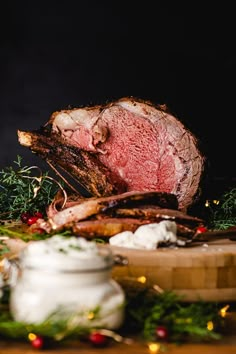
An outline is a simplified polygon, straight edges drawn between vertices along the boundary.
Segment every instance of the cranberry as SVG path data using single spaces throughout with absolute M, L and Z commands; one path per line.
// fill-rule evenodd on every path
M 32 348 L 33 347 L 36 349 L 41 349 L 44 345 L 44 341 L 42 337 L 41 336 L 37 336 L 34 340 L 31 341 Z
M 36 216 L 33 216 L 29 217 L 27 221 L 27 225 L 30 226 L 36 223 L 39 218 Z
M 167 339 L 168 335 L 168 329 L 164 326 L 158 326 L 156 329 L 156 334 L 158 338 L 163 339 Z
M 208 231 L 206 227 L 202 226 L 199 226 L 196 231 L 196 233 L 203 233 Z
M 108 338 L 104 335 L 98 332 L 94 332 L 90 334 L 89 339 L 92 344 L 96 346 L 103 346 L 107 344 Z
M 31 217 L 31 214 L 28 212 L 23 212 L 20 217 L 20 218 L 23 223 L 27 223 L 29 218 Z
M 37 211 L 38 212 L 34 212 L 34 216 L 38 217 L 39 218 L 43 218 L 43 214 L 41 212 Z

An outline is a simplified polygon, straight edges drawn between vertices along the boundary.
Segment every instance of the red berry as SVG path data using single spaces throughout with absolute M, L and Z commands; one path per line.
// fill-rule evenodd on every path
M 168 335 L 168 329 L 164 326 L 158 326 L 156 329 L 156 333 L 157 337 L 163 339 L 167 339 Z
M 94 332 L 90 334 L 89 339 L 92 344 L 96 346 L 103 346 L 107 344 L 107 340 L 108 338 L 104 335 L 98 332 Z
M 34 340 L 31 341 L 32 348 L 33 347 L 36 349 L 41 349 L 43 347 L 44 343 L 44 341 L 42 337 L 41 336 L 37 336 Z
M 27 223 L 29 218 L 31 217 L 31 214 L 28 212 L 23 212 L 20 217 L 22 222 L 25 223 Z
M 27 223 L 28 226 L 35 224 L 39 218 L 36 216 L 32 216 L 28 218 Z
M 199 226 L 196 231 L 196 233 L 203 233 L 208 231 L 206 227 L 202 226 Z
M 41 212 L 37 211 L 38 212 L 34 212 L 34 216 L 38 217 L 39 218 L 43 218 L 43 214 Z

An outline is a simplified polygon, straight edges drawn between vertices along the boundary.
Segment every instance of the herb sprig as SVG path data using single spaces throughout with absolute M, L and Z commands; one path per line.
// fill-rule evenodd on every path
M 0 219 L 19 219 L 21 214 L 31 210 L 45 212 L 46 207 L 49 205 L 59 188 L 58 184 L 51 178 L 48 178 L 48 172 L 42 173 L 40 169 L 36 166 L 22 166 L 22 157 L 18 155 L 16 161 L 14 161 L 15 167 L 11 166 L 0 171 Z M 38 176 L 33 174 L 37 171 Z
M 125 279 L 121 279 L 120 283 L 125 291 L 127 304 L 126 309 L 126 322 L 128 325 L 128 329 L 134 332 L 141 332 L 144 339 L 148 341 L 153 341 L 156 337 L 156 328 L 159 326 L 165 326 L 168 330 L 170 334 L 169 341 L 180 342 L 191 340 L 202 340 L 221 339 L 220 329 L 223 324 L 220 314 L 220 308 L 219 304 L 213 302 L 209 303 L 200 300 L 200 301 L 191 304 L 183 302 L 184 298 L 178 295 L 173 291 L 165 291 L 158 293 L 151 288 L 142 285 L 136 286 L 131 282 L 134 288 Z M 213 329 L 209 330 L 207 326 L 209 322 L 213 323 Z
M 209 207 L 210 211 L 209 222 L 209 228 L 216 230 L 226 230 L 227 228 L 236 226 L 236 187 L 224 192 L 219 201 L 219 203 Z

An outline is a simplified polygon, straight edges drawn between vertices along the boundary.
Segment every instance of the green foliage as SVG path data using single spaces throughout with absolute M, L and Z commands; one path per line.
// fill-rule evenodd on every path
M 85 335 L 85 334 L 89 333 L 89 329 L 85 327 L 81 326 L 76 326 L 72 328 L 68 326 L 69 321 L 65 319 L 55 319 L 53 315 L 43 322 L 39 324 L 26 324 L 18 321 L 14 321 L 9 312 L 5 311 L 0 314 L 0 330 L 1 336 L 6 338 L 21 339 L 27 339 L 29 333 L 33 333 L 55 340 L 60 340 L 70 338 L 78 338 Z M 54 314 L 57 316 L 58 318 L 58 314 Z
M 169 295 L 171 295 L 170 301 L 166 301 L 165 297 L 163 297 L 159 300 L 158 304 L 154 305 L 150 314 L 145 321 L 144 328 L 144 333 L 146 337 L 150 336 L 158 325 L 163 325 L 167 327 L 170 333 L 172 340 L 177 341 L 181 341 L 185 338 L 197 339 L 216 339 L 220 338 L 219 334 L 214 331 L 209 331 L 206 324 L 210 321 L 216 324 L 221 320 L 218 314 L 218 310 L 215 304 L 209 304 L 204 302 L 200 302 L 189 304 L 183 304 L 173 297 L 172 294 L 167 295 L 167 300 Z
M 233 188 L 228 191 L 225 192 L 222 196 L 219 201 L 219 204 L 212 206 L 208 207 L 210 208 L 209 225 L 209 228 L 216 230 L 225 230 L 230 227 L 236 226 L 236 188 Z
M 150 341 L 157 339 L 156 332 L 156 328 L 159 326 L 164 326 L 168 329 L 169 335 L 168 341 L 182 342 L 190 339 L 195 340 L 203 340 L 218 339 L 222 337 L 217 331 L 222 323 L 222 319 L 219 314 L 219 308 L 217 303 L 207 303 L 200 301 L 193 303 L 184 303 L 182 298 L 173 292 L 169 291 L 166 291 L 160 294 L 146 289 L 142 289 L 138 292 L 136 288 L 135 293 L 129 292 L 127 294 L 127 320 L 131 329 L 141 332 L 145 340 Z M 214 329 L 210 331 L 207 327 L 207 324 L 210 320 L 214 323 Z
M 63 308 L 60 308 L 49 316 L 46 320 L 38 324 L 31 324 L 15 321 L 11 314 L 9 306 L 10 294 L 10 288 L 6 284 L 3 288 L 3 295 L 0 299 L 0 337 L 23 340 L 27 339 L 29 333 L 33 333 L 55 341 L 74 338 L 79 339 L 90 333 L 92 329 L 87 325 L 81 325 L 81 319 L 85 318 L 86 313 L 75 313 L 69 315 Z M 100 315 L 100 307 L 98 306 L 91 310 L 95 316 L 90 320 L 92 321 L 98 319 Z
M 18 155 L 16 161 L 14 161 L 15 167 L 10 166 L 0 171 L 0 219 L 19 219 L 21 214 L 28 211 L 40 211 L 44 213 L 46 208 L 52 200 L 59 188 L 57 184 L 48 176 L 48 172 L 44 173 L 36 166 L 28 167 L 26 166 L 22 167 L 22 158 Z M 38 175 L 32 175 L 36 172 Z
M 40 240 L 45 239 L 51 237 L 51 234 L 42 234 L 35 232 L 37 233 L 30 233 L 24 232 L 19 230 L 18 232 L 16 228 L 14 228 L 12 229 L 7 226 L 1 226 L 0 224 L 0 235 L 2 235 L 6 236 L 10 238 L 19 239 L 26 242 L 34 240 Z M 6 253 L 10 252 L 9 251 L 8 247 L 5 245 L 4 241 L 0 241 L 0 256 L 5 254 Z
M 121 330 L 129 333 L 140 334 L 145 341 L 156 340 L 156 328 L 161 325 L 167 327 L 169 334 L 168 341 L 183 342 L 190 339 L 201 340 L 219 339 L 222 336 L 214 330 L 211 331 L 207 329 L 207 325 L 208 321 L 212 321 L 216 327 L 216 329 L 222 319 L 219 314 L 219 308 L 217 304 L 200 302 L 188 304 L 181 302 L 181 298 L 173 292 L 164 292 L 160 295 L 155 291 L 142 287 L 144 288 L 132 291 L 128 288 L 124 289 L 126 293 L 127 301 L 125 309 L 125 322 Z M 27 339 L 28 334 L 31 332 L 57 341 L 72 338 L 80 339 L 91 331 L 98 328 L 93 328 L 81 326 L 80 321 L 76 321 L 76 315 L 67 318 L 58 310 L 42 323 L 35 325 L 24 324 L 13 320 L 11 315 L 7 306 L 7 301 L 5 296 L 4 304 L 0 306 L 0 330 L 1 336 L 8 338 L 23 339 Z M 99 315 L 99 311 L 94 310 L 95 318 Z

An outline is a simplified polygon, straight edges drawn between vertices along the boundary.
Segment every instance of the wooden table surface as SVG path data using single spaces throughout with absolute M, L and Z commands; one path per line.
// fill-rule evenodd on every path
M 63 354 L 97 354 L 101 353 L 110 354 L 120 354 L 124 350 L 126 354 L 152 354 L 156 353 L 185 354 L 236 354 L 236 335 L 234 336 L 229 336 L 223 340 L 212 343 L 202 344 L 201 343 L 195 344 L 190 343 L 178 345 L 174 344 L 166 344 L 163 349 L 156 352 L 149 351 L 147 344 L 136 341 L 132 344 L 112 343 L 108 346 L 104 348 L 96 348 L 84 343 L 73 343 L 68 344 L 62 343 L 54 348 L 48 349 L 44 349 L 41 351 L 50 354 L 54 354 L 58 353 Z M 0 340 L 0 354 L 34 354 L 40 351 L 31 347 L 30 343 L 26 343 Z

